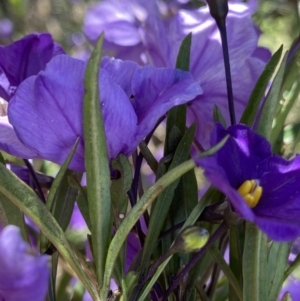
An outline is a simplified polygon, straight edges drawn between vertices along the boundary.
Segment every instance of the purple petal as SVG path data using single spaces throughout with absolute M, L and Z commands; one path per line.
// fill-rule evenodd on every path
M 134 98 L 132 102 L 133 106 L 138 118 L 138 126 L 136 135 L 136 139 L 139 140 L 143 139 L 154 127 L 159 118 L 165 114 L 170 109 L 174 106 L 185 103 L 191 100 L 196 96 L 202 93 L 202 90 L 198 83 L 194 81 L 190 73 L 167 68 L 160 68 L 158 69 L 150 66 L 146 66 L 135 73 L 133 77 L 132 88 Z
M 39 157 L 53 161 L 62 164 L 74 145 L 77 137 L 82 137 L 82 99 L 84 92 L 83 84 L 85 64 L 84 62 L 71 58 L 65 55 L 61 55 L 54 58 L 48 65 L 45 71 L 43 71 L 37 76 L 30 77 L 21 84 L 17 92 L 10 102 L 8 110 L 8 114 L 10 122 L 14 127 L 20 140 L 27 146 L 35 150 Z M 79 170 L 84 170 L 84 158 L 83 141 L 81 140 L 71 163 L 70 167 Z
M 123 61 L 119 59 L 104 57 L 101 62 L 101 68 L 102 68 L 107 71 L 111 79 L 124 90 L 127 96 L 130 97 L 132 94 L 131 84 L 133 75 L 140 67 L 135 62 L 129 61 Z
M 64 53 L 63 49 L 57 44 L 53 42 L 52 37 L 48 34 L 32 34 L 6 47 L 0 46 L 0 66 L 5 74 L 9 82 L 12 87 L 17 87 L 22 81 L 44 69 L 47 63 L 56 55 Z
M 279 241 L 291 241 L 300 235 L 300 222 L 299 218 L 300 210 L 300 191 L 297 187 L 300 180 L 300 156 L 296 156 L 293 160 L 288 161 L 276 155 L 272 156 L 269 142 L 259 135 L 255 133 L 245 126 L 241 125 L 230 126 L 226 131 L 221 125 L 217 125 L 215 130 L 212 135 L 212 146 L 228 134 L 230 136 L 224 147 L 211 157 L 196 159 L 197 164 L 204 169 L 204 174 L 210 182 L 226 195 L 232 204 L 237 213 L 243 218 L 253 222 L 259 226 L 271 239 Z M 264 191 L 256 207 L 250 209 L 244 200 L 239 194 L 237 190 L 245 180 L 257 180 Z
M 2 231 L 0 235 L 0 299 L 8 301 L 23 301 L 25 295 L 27 300 L 31 300 L 40 301 L 44 300 L 48 286 L 49 271 L 47 265 L 49 259 L 45 256 L 38 256 L 31 253 L 29 245 L 22 240 L 19 229 L 14 226 L 7 226 Z
M 88 38 L 93 41 L 96 41 L 101 33 L 104 32 L 105 38 L 109 41 L 122 46 L 132 46 L 138 44 L 140 41 L 140 36 L 138 30 L 138 24 L 135 16 L 132 10 L 131 6 L 126 3 L 122 3 L 121 1 L 104 1 L 99 3 L 93 7 L 87 12 L 86 17 L 84 23 L 84 31 Z
M 48 64 L 46 69 L 37 76 L 29 78 L 21 84 L 16 95 L 12 99 L 9 106 L 9 118 L 23 143 L 36 151 L 39 157 L 62 164 L 66 158 L 78 137 L 83 137 L 82 118 L 82 109 L 84 90 L 83 84 L 84 80 L 85 63 L 62 54 L 54 59 Z M 128 99 L 121 87 L 111 82 L 109 75 L 106 71 L 102 69 L 100 82 L 101 88 L 101 100 L 106 132 L 108 139 L 108 149 L 110 158 L 116 157 L 121 152 L 125 152 L 132 146 L 136 124 L 136 116 Z M 75 170 L 84 171 L 84 154 L 83 139 L 81 141 L 69 167 Z
M 37 157 L 37 153 L 33 150 L 30 148 L 28 148 L 19 140 L 13 127 L 9 122 L 8 120 L 8 116 L 1 116 L 0 119 L 0 149 L 14 156 L 28 159 L 31 158 L 35 158 Z

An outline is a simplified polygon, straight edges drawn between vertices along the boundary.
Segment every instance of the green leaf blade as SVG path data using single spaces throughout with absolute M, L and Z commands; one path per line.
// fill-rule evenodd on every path
M 90 220 L 91 220 L 92 243 L 94 259 L 99 288 L 103 300 L 107 299 L 107 288 L 103 288 L 103 281 L 106 256 L 111 237 L 111 207 L 110 184 L 110 173 L 104 124 L 99 98 L 99 79 L 100 65 L 102 53 L 102 47 L 104 36 L 101 35 L 89 61 L 86 71 L 85 78 L 85 92 L 83 108 L 84 108 L 84 126 L 85 148 L 85 158 L 87 181 L 87 192 L 88 196 Z

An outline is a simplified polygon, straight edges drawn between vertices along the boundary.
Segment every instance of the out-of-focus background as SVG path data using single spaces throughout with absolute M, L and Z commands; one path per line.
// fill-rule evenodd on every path
M 75 51 L 80 51 L 80 48 L 87 42 L 81 30 L 83 21 L 87 8 L 98 1 L 86 0 L 0 0 L 0 42 L 2 45 L 7 44 L 23 36 L 32 32 L 49 32 L 57 42 L 63 45 L 67 52 L 70 54 Z M 299 5 L 299 0 L 260 0 L 258 10 L 254 16 L 254 20 L 263 33 L 261 37 L 260 43 L 274 51 L 283 43 L 287 50 L 294 38 L 299 35 L 300 23 L 298 15 Z M 191 2 L 195 5 L 201 5 L 202 3 L 195 0 Z M 185 5 L 190 7 L 190 2 Z

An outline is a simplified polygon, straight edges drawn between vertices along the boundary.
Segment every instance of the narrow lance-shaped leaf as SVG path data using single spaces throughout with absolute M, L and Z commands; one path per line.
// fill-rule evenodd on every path
M 279 99 L 279 93 L 280 93 L 283 80 L 287 57 L 287 52 L 282 61 L 278 71 L 275 77 L 269 92 L 263 106 L 259 119 L 257 127 L 257 132 L 262 135 L 268 139 L 271 135 L 273 121 L 275 117 L 276 112 Z
M 87 191 L 88 197 L 90 218 L 91 222 L 92 244 L 94 259 L 99 288 L 103 301 L 107 298 L 105 290 L 102 295 L 102 289 L 106 256 L 111 236 L 111 208 L 110 185 L 110 173 L 104 124 L 99 98 L 100 93 L 99 88 L 99 79 L 100 65 L 102 53 L 102 43 L 105 36 L 101 35 L 94 50 L 87 66 L 85 77 L 84 116 L 85 159 L 87 182 Z
M 166 190 L 162 192 L 154 205 L 151 209 L 151 215 L 147 234 L 144 246 L 141 267 L 142 274 L 148 266 L 151 256 L 156 246 L 158 238 L 170 209 L 175 190 L 179 182 L 179 179 L 168 186 Z M 195 129 L 195 125 L 190 127 L 180 142 L 177 149 L 175 153 L 171 164 L 169 168 L 169 172 L 171 170 L 188 159 L 192 142 L 194 137 Z
M 174 126 L 178 127 L 182 135 L 184 134 L 186 125 L 186 115 L 187 105 L 183 104 L 175 107 L 170 110 L 168 114 L 166 131 L 165 148 L 165 155 L 166 155 L 173 151 L 171 150 L 168 143 L 169 137 L 170 132 Z M 189 71 L 190 63 L 190 51 L 192 39 L 192 35 L 190 32 L 183 40 L 181 44 L 177 58 L 176 64 L 176 68 L 186 71 Z
M 258 80 L 251 94 L 249 99 L 248 104 L 241 118 L 240 122 L 251 126 L 255 119 L 258 109 L 267 87 L 270 80 L 272 76 L 276 69 L 281 57 L 283 47 L 281 46 L 274 54 L 266 66 L 264 70 Z
M 115 262 L 119 252 L 122 246 L 125 241 L 127 236 L 132 228 L 140 217 L 154 201 L 161 192 L 172 183 L 182 176 L 184 174 L 196 166 L 193 159 L 187 161 L 176 167 L 163 176 L 151 187 L 147 191 L 136 205 L 132 209 L 125 218 L 120 227 L 113 238 L 109 247 L 108 254 L 106 261 L 105 274 L 103 289 L 105 289 L 108 293 L 110 280 Z M 201 153 L 199 157 L 203 157 L 212 155 L 220 149 L 227 142 L 228 136 L 227 136 L 218 143 L 218 144 L 206 151 Z
M 73 270 L 91 295 L 94 300 L 101 301 L 95 288 L 96 284 L 92 279 L 88 278 L 72 248 L 69 244 L 62 230 L 54 218 L 50 213 L 44 204 L 40 201 L 35 192 L 1 164 L 0 165 L 0 192 L 4 194 L 7 198 L 20 208 L 21 211 L 34 221 L 44 234 L 53 244 Z

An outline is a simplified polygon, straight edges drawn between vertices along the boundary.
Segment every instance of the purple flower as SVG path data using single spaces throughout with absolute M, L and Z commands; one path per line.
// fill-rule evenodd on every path
M 293 240 L 300 235 L 300 222 L 299 218 L 300 210 L 300 189 L 298 188 L 300 180 L 300 156 L 298 155 L 292 160 L 286 160 L 277 155 L 272 155 L 270 143 L 264 138 L 243 125 L 230 126 L 226 131 L 220 124 L 217 124 L 211 138 L 211 144 L 214 145 L 227 135 L 229 135 L 229 139 L 224 146 L 214 155 L 206 158 L 196 159 L 196 164 L 204 169 L 204 174 L 211 183 L 226 195 L 238 215 L 247 220 L 254 223 L 272 239 L 279 241 L 289 241 Z
M 0 68 L 7 79 L 2 86 L 2 82 L 3 78 L 1 76 L 0 87 L 0 96 L 8 101 L 10 99 L 21 82 L 32 75 L 36 75 L 39 71 L 44 70 L 47 63 L 55 56 L 59 54 L 63 54 L 64 52 L 60 45 L 54 42 L 50 34 L 44 33 L 42 34 L 31 34 L 7 46 L 0 46 Z M 7 82 L 9 83 L 9 87 L 7 87 Z
M 297 301 L 299 300 L 300 290 L 300 280 L 296 278 L 290 277 L 289 277 L 287 281 L 287 285 L 284 286 L 281 291 L 279 299 L 280 301 L 281 299 L 286 292 L 289 292 L 291 296 L 292 300 L 291 298 L 292 301 Z
M 44 300 L 47 291 L 48 285 L 49 270 L 47 264 L 48 264 L 48 260 L 47 256 L 39 256 L 33 254 L 28 244 L 21 239 L 20 230 L 16 227 L 11 225 L 4 228 L 0 234 L 0 299 L 7 301 L 18 301 L 29 300 L 40 301 Z
M 215 21 L 210 15 L 208 7 L 204 7 L 197 10 L 179 10 L 173 17 L 162 18 L 158 8 L 150 10 L 148 14 L 144 14 L 143 20 L 139 20 L 133 7 L 139 1 L 139 10 L 144 4 L 142 0 L 128 1 L 132 5 L 127 5 L 126 9 L 121 9 L 122 1 L 114 0 L 122 13 L 115 13 L 114 5 L 107 1 L 103 1 L 87 13 L 84 30 L 87 36 L 93 40 L 104 30 L 108 43 L 114 43 L 116 50 L 110 54 L 121 58 L 129 57 L 140 63 L 144 62 L 159 67 L 174 67 L 180 46 L 186 35 L 192 32 L 192 42 L 190 62 L 190 70 L 194 77 L 200 83 L 204 93 L 189 104 L 188 115 L 188 126 L 196 120 L 197 126 L 196 139 L 205 147 L 209 146 L 209 137 L 214 125 L 212 118 L 212 110 L 214 105 L 218 105 L 228 123 L 229 121 L 226 82 L 220 35 Z M 229 4 L 229 13 L 227 19 L 227 28 L 235 107 L 237 121 L 241 116 L 253 88 L 266 63 L 270 57 L 270 51 L 257 46 L 259 34 L 251 19 L 251 15 L 256 6 L 256 0 L 251 0 L 248 6 L 236 0 Z M 136 32 L 129 37 L 137 37 L 135 42 L 126 38 L 131 31 Z M 118 25 L 125 21 L 129 29 Z M 104 46 L 109 52 L 109 46 Z M 106 8 L 111 7 L 112 12 Z M 101 26 L 97 26 L 100 21 Z
M 31 34 L 12 44 L 4 47 L 0 46 L 0 114 L 0 125 L 1 129 L 0 142 L 0 149 L 17 157 L 32 158 L 36 158 L 37 154 L 32 150 L 24 146 L 19 140 L 11 124 L 9 123 L 7 115 L 7 101 L 9 101 L 22 81 L 44 69 L 47 63 L 55 56 L 64 52 L 62 48 L 54 42 L 49 34 Z
M 14 26 L 11 20 L 7 18 L 2 18 L 4 19 L 0 19 L 0 36 L 3 37 L 10 37 L 12 35 Z
M 40 72 L 37 76 L 32 76 L 23 82 L 10 102 L 8 110 L 9 121 L 13 126 L 19 138 L 24 145 L 36 152 L 38 157 L 62 164 L 66 158 L 78 137 L 82 138 L 70 166 L 74 170 L 84 171 L 84 151 L 82 117 L 82 110 L 84 91 L 84 76 L 86 63 L 72 58 L 66 55 L 61 55 L 52 59 L 48 64 L 45 71 Z M 101 103 L 107 139 L 109 158 L 116 158 L 120 152 L 128 156 L 135 150 L 139 143 L 154 127 L 159 118 L 163 115 L 172 107 L 189 101 L 202 92 L 198 83 L 194 81 L 190 73 L 168 68 L 140 67 L 134 62 L 116 60 L 105 58 L 102 62 L 100 74 Z

